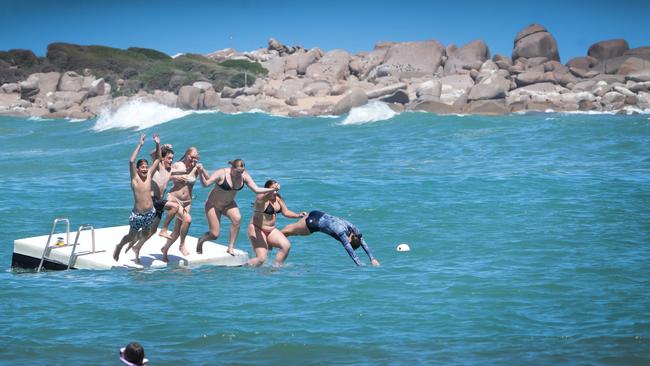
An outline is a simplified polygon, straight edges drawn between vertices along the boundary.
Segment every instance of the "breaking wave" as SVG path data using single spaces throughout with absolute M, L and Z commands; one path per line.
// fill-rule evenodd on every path
M 111 129 L 125 129 L 134 128 L 141 130 L 187 116 L 194 113 L 214 113 L 217 111 L 188 111 L 166 106 L 155 102 L 144 102 L 140 100 L 131 100 L 122 105 L 116 111 L 105 110 L 101 112 L 93 128 L 94 131 L 103 131 Z
M 350 111 L 348 115 L 341 123 L 343 125 L 363 124 L 365 123 L 381 121 L 390 119 L 397 115 L 398 113 L 392 110 L 387 104 L 377 101 L 373 101 L 363 106 L 354 108 Z

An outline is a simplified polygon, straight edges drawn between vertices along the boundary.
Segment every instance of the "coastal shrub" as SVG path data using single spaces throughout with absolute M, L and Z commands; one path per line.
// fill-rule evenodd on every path
M 172 60 L 171 56 L 168 55 L 164 53 L 153 49 L 135 47 L 131 47 L 126 50 L 129 51 L 134 52 L 142 54 L 148 58 L 150 60 L 159 60 L 157 61 Z
M 247 86 L 251 86 L 253 85 L 255 81 L 255 77 L 254 76 L 250 74 L 238 73 L 230 78 L 229 82 L 229 86 L 236 88 L 244 87 Z
M 26 68 L 30 68 L 38 65 L 38 59 L 36 55 L 30 50 L 20 49 L 13 49 L 8 51 L 8 52 L 13 59 L 14 60 L 14 64 L 20 67 Z
M 139 74 L 138 70 L 137 70 L 134 68 L 129 67 L 129 68 L 124 69 L 123 73 L 122 74 L 124 79 L 131 79 L 135 77 Z
M 257 62 L 253 62 L 243 59 L 233 59 L 220 62 L 219 65 L 230 68 L 236 69 L 242 71 L 259 75 L 265 75 L 269 72 L 261 64 Z
M 105 46 L 81 46 L 72 44 L 60 43 L 53 43 L 48 46 L 46 58 L 61 70 L 68 70 L 80 72 L 86 68 L 93 70 L 97 74 L 103 74 L 109 71 L 120 73 L 125 69 L 130 67 L 139 70 L 147 68 L 153 60 L 147 58 L 144 54 Z

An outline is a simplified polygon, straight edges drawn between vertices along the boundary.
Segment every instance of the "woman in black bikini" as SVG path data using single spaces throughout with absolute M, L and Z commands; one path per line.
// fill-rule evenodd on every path
M 279 267 L 288 256 L 290 249 L 290 242 L 282 232 L 275 227 L 276 217 L 276 213 L 282 213 L 285 217 L 297 219 L 307 215 L 307 213 L 303 212 L 299 214 L 289 210 L 279 193 L 280 184 L 273 180 L 268 180 L 263 187 L 268 188 L 274 188 L 278 190 L 262 194 L 258 194 L 254 203 L 254 213 L 248 228 L 248 235 L 255 253 L 256 257 L 248 261 L 247 265 L 256 266 L 262 265 L 266 260 L 270 249 L 274 247 L 279 249 L 276 255 L 274 265 Z
M 207 240 L 213 240 L 217 239 L 220 233 L 220 223 L 222 214 L 229 218 L 231 222 L 229 243 L 227 250 L 229 254 L 234 255 L 234 245 L 240 229 L 241 223 L 241 215 L 237 204 L 234 200 L 237 193 L 246 185 L 254 192 L 258 194 L 276 190 L 272 188 L 259 188 L 245 169 L 245 163 L 240 158 L 229 162 L 230 167 L 216 170 L 210 177 L 203 169 L 201 176 L 202 185 L 206 187 L 215 182 L 213 190 L 211 191 L 205 204 L 205 212 L 209 227 L 209 231 L 200 237 L 197 243 L 196 251 L 201 255 L 203 243 Z

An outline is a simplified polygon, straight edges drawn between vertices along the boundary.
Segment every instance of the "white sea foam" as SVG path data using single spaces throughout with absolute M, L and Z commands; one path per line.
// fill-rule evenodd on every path
M 32 116 L 27 119 L 30 121 L 39 121 L 37 122 L 46 121 L 53 121 L 54 119 L 43 118 L 41 117 L 36 116 Z
M 204 111 L 200 112 L 192 111 L 185 111 L 178 108 L 173 108 L 154 102 L 145 102 L 138 100 L 131 100 L 123 105 L 115 111 L 105 110 L 101 112 L 99 117 L 92 129 L 96 131 L 104 131 L 110 129 L 122 129 L 135 128 L 139 130 L 147 128 L 181 118 L 193 113 L 214 113 L 214 111 Z
M 378 101 L 374 101 L 360 107 L 353 108 L 345 119 L 340 123 L 343 125 L 360 124 L 385 120 L 395 117 L 394 116 L 398 114 L 390 108 L 387 104 Z

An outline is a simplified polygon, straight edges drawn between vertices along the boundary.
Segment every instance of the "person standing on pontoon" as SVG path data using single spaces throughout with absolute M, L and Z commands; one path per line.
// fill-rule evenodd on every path
M 194 147 L 190 147 L 186 152 L 181 160 L 173 164 L 171 170 L 171 179 L 174 185 L 167 195 L 168 200 L 178 203 L 180 207 L 178 212 L 173 231 L 166 243 L 161 249 L 163 256 L 163 261 L 168 262 L 168 251 L 171 246 L 180 235 L 180 243 L 179 250 L 185 256 L 190 254 L 185 245 L 185 241 L 192 219 L 190 213 L 192 202 L 192 194 L 195 181 L 196 183 L 197 175 L 202 175 L 203 167 L 198 162 L 200 158 L 198 150 Z M 172 218 L 169 214 L 164 225 L 168 225 Z
M 220 233 L 221 218 L 222 214 L 229 218 L 231 222 L 229 242 L 227 252 L 234 256 L 234 248 L 235 242 L 240 230 L 241 222 L 241 215 L 237 204 L 234 199 L 237 193 L 244 188 L 245 185 L 257 194 L 270 192 L 277 190 L 274 188 L 261 188 L 257 186 L 250 174 L 246 171 L 243 159 L 236 159 L 229 162 L 230 167 L 219 169 L 210 175 L 204 170 L 201 176 L 201 180 L 204 187 L 215 184 L 206 201 L 205 206 L 205 212 L 209 227 L 209 231 L 205 233 L 198 239 L 196 252 L 201 255 L 203 243 L 207 240 L 213 240 L 217 239 Z
M 153 204 L 152 197 L 151 177 L 153 173 L 157 168 L 160 162 L 158 159 L 154 160 L 150 170 L 147 159 L 142 159 L 135 161 L 145 139 L 145 135 L 141 134 L 139 143 L 134 150 L 129 161 L 131 182 L 131 188 L 133 192 L 134 200 L 134 206 L 129 217 L 129 222 L 130 228 L 128 234 L 123 237 L 119 244 L 116 245 L 113 256 L 115 261 L 119 260 L 120 251 L 126 243 L 133 242 L 138 239 L 138 233 L 142 230 L 141 236 L 146 237 L 149 233 L 149 231 L 156 214 L 156 210 Z M 154 134 L 153 137 L 157 149 L 159 149 L 160 141 L 158 134 Z M 139 247 L 134 247 L 136 262 L 139 263 Z

